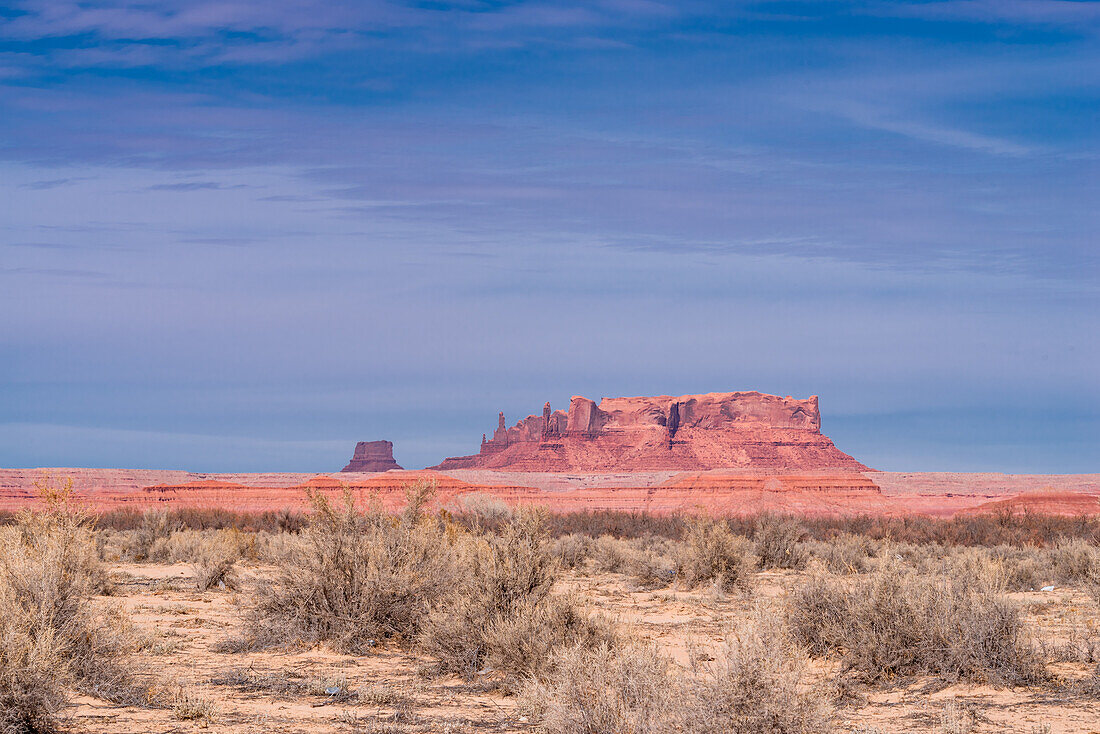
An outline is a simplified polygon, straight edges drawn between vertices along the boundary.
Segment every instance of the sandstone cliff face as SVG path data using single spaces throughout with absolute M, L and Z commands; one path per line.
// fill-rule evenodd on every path
M 508 428 L 501 413 L 492 439 L 483 437 L 481 451 L 474 456 L 448 458 L 434 469 L 482 468 L 527 471 L 593 471 L 696 470 L 740 468 L 776 471 L 835 469 L 866 470 L 862 464 L 836 448 L 829 438 L 820 433 L 820 414 L 816 395 L 804 400 L 752 392 L 732 392 L 699 395 L 605 398 L 598 404 L 581 396 L 572 397 L 568 411 L 552 411 L 548 402 L 540 415 L 531 415 Z
M 392 453 L 393 445 L 391 441 L 381 440 L 379 441 L 361 442 L 357 443 L 351 461 L 341 471 L 346 472 L 380 472 L 395 469 L 403 469 L 395 461 Z

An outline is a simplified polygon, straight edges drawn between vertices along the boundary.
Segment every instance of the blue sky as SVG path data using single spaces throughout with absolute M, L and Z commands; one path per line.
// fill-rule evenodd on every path
M 591 397 L 738 390 L 821 396 L 824 432 L 864 463 L 887 470 L 1100 471 L 1100 3 L 1063 0 L 947 0 L 927 2 L 312 2 L 0 0 L 0 466 L 115 466 L 227 471 L 339 469 L 357 440 L 391 438 L 398 461 L 413 468 L 472 451 L 503 409 L 511 421 L 576 393 Z

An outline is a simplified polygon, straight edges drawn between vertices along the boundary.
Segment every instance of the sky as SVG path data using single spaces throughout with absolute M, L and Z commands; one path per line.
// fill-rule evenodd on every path
M 492 2 L 255 0 L 0 0 L 0 467 L 95 466 L 213 471 L 332 471 L 344 465 L 357 440 L 392 439 L 397 461 L 412 469 L 475 451 L 502 409 L 510 422 L 570 398 L 750 390 L 820 399 L 823 432 L 868 466 L 896 471 L 1100 472 L 1100 1 L 982 0 L 777 2 L 617 0 Z

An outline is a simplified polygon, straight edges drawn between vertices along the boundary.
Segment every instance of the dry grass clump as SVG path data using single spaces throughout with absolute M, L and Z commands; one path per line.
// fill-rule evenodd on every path
M 986 551 L 1003 564 L 1008 588 L 1018 590 L 1038 589 L 1044 586 L 1057 584 L 1075 586 L 1087 591 L 1094 585 L 1100 583 L 1100 547 L 1080 539 L 1069 539 L 1063 538 L 1048 548 L 1038 548 L 1016 549 L 1002 546 Z
M 556 559 L 561 567 L 569 569 L 582 568 L 593 553 L 597 542 L 588 536 L 574 533 L 555 538 L 551 544 L 550 551 L 551 556 Z
M 901 558 L 919 572 L 927 574 L 944 574 L 996 578 L 1007 590 L 1017 591 L 1036 590 L 1048 585 L 1076 586 L 1086 590 L 1095 579 L 1100 579 L 1100 548 L 1081 540 L 1063 539 L 1046 548 L 1022 548 L 1004 545 L 989 548 L 899 544 L 890 547 L 890 553 Z
M 822 697 L 803 685 L 806 660 L 777 619 L 758 608 L 751 622 L 743 628 L 732 631 L 723 647 L 687 681 L 687 702 L 680 716 L 683 731 L 699 734 L 719 734 L 725 732 L 743 732 L 747 734 L 822 733 L 832 731 L 830 726 L 831 712 Z
M 596 540 L 592 554 L 596 570 L 631 575 L 641 588 L 651 589 L 666 587 L 675 579 L 678 544 L 655 536 L 649 536 L 628 540 L 618 539 L 608 536 L 602 536 Z
M 541 513 L 523 510 L 514 514 L 494 535 L 468 538 L 463 548 L 461 583 L 427 618 L 420 635 L 420 647 L 438 661 L 437 669 L 471 679 L 478 675 L 492 673 L 506 685 L 512 685 L 519 677 L 542 674 L 556 648 L 571 645 L 590 646 L 601 640 L 609 641 L 613 637 L 606 625 L 588 618 L 571 598 L 550 594 L 558 566 L 547 548 L 547 539 Z
M 553 673 L 546 681 L 530 680 L 521 695 L 521 704 L 533 717 L 539 729 L 547 734 L 643 734 L 672 731 L 699 734 L 734 732 L 741 734 L 817 734 L 829 731 L 831 713 L 822 699 L 803 686 L 804 660 L 774 618 L 758 613 L 750 625 L 727 634 L 728 642 L 705 664 L 694 664 L 689 671 L 675 671 L 669 661 L 649 646 L 566 648 L 558 653 Z
M 805 566 L 807 555 L 800 542 L 807 533 L 804 527 L 796 518 L 765 514 L 758 517 L 753 535 L 756 554 L 763 569 L 798 569 Z
M 173 527 L 170 514 L 158 510 L 150 511 L 148 522 L 135 529 L 121 531 L 97 528 L 96 541 L 100 559 L 108 561 L 149 562 L 175 564 L 179 563 L 196 564 L 206 563 L 212 554 L 236 561 L 276 560 L 284 555 L 287 548 L 297 543 L 299 536 L 293 533 L 259 531 L 253 532 L 232 528 L 199 530 Z
M 546 682 L 531 678 L 521 693 L 520 702 L 542 732 L 549 734 L 659 734 L 673 730 L 676 707 L 684 703 L 678 699 L 672 680 L 669 661 L 652 648 L 633 645 L 620 647 L 602 644 L 593 647 L 575 646 L 561 649 L 555 657 L 555 672 Z
M 150 510 L 142 514 L 136 527 L 127 533 L 122 545 L 122 557 L 132 561 L 167 561 L 167 548 L 164 543 L 170 538 L 175 531 L 183 529 L 181 524 L 169 513 L 162 510 Z
M 508 504 L 498 498 L 479 492 L 472 492 L 461 496 L 455 500 L 453 510 L 455 518 L 476 530 L 495 529 L 512 518 L 514 511 Z
M 1050 560 L 1055 580 L 1061 583 L 1087 585 L 1100 579 L 1100 548 L 1093 544 L 1080 539 L 1061 539 L 1049 551 Z
M 803 544 L 805 551 L 810 558 L 816 559 L 828 571 L 841 574 L 860 573 L 870 570 L 879 551 L 880 543 L 864 536 L 847 533 L 841 533 L 826 541 L 808 541 Z
M 324 495 L 315 492 L 310 498 L 314 511 L 309 527 L 302 532 L 301 542 L 287 554 L 272 585 L 260 589 L 259 601 L 250 618 L 245 639 L 238 641 L 240 649 L 328 642 L 340 651 L 359 652 L 390 638 L 414 639 L 433 606 L 457 584 L 457 568 L 451 546 L 453 539 L 439 524 L 421 518 L 420 510 L 432 488 L 418 485 L 409 491 L 409 505 L 400 519 L 376 510 L 361 514 L 350 494 L 346 494 L 342 504 L 334 506 Z
M 1006 546 L 1001 546 L 987 551 L 994 562 L 1000 565 L 1005 588 L 1014 591 L 1036 590 L 1053 583 L 1053 571 L 1048 558 L 1043 556 L 1043 552 L 1036 549 L 1017 549 Z
M 1039 681 L 1043 673 L 1037 656 L 1025 637 L 1019 610 L 991 584 L 975 576 L 923 576 L 888 562 L 867 576 L 848 581 L 827 575 L 817 575 L 794 590 L 788 600 L 788 620 L 795 639 L 817 655 L 841 653 L 844 669 L 870 682 L 906 675 L 932 674 L 946 681 L 962 680 L 1012 685 Z
M 197 694 L 193 691 L 181 686 L 175 692 L 171 700 L 171 709 L 176 719 L 183 721 L 201 721 L 207 724 L 213 723 L 216 718 L 217 710 L 213 702 Z
M 240 556 L 240 549 L 229 538 L 215 537 L 200 545 L 195 554 L 192 569 L 196 586 L 199 591 L 206 591 L 214 588 L 233 589 L 237 587 L 236 564 Z
M 93 608 L 92 597 L 104 582 L 87 516 L 70 509 L 71 481 L 55 488 L 48 481 L 37 485 L 46 505 L 43 510 L 21 512 L 17 527 L 6 529 L 0 543 L 0 732 L 48 732 L 58 729 L 58 712 L 67 700 L 68 687 L 115 702 L 134 702 L 139 697 L 123 662 L 130 645 L 129 631 L 123 619 L 112 611 Z
M 751 586 L 753 572 L 756 562 L 753 556 L 753 544 L 745 538 L 734 534 L 727 524 L 708 517 L 698 517 L 691 520 L 686 529 L 684 539 L 678 550 L 676 577 L 688 588 L 696 588 L 704 584 L 712 582 L 727 590 L 736 588 L 746 590 Z
M 1083 586 L 1083 590 L 1095 601 L 1097 605 L 1100 605 L 1100 576 L 1089 579 Z

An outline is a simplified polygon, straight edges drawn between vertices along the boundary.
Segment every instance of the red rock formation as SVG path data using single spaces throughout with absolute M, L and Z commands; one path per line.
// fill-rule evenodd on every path
M 821 434 L 817 396 L 804 400 L 750 392 L 736 392 L 699 395 L 615 398 L 604 398 L 600 403 L 578 396 L 572 397 L 568 412 L 552 411 L 548 402 L 540 415 L 531 415 L 507 429 L 502 412 L 492 439 L 483 439 L 479 455 L 449 458 L 432 469 L 506 469 L 520 471 L 591 471 L 704 470 L 723 468 L 740 468 L 773 471 L 809 471 L 821 469 L 867 470 L 864 465 L 837 449 L 828 437 Z
M 378 472 L 403 469 L 394 460 L 392 451 L 393 447 L 392 442 L 384 440 L 366 442 L 358 442 L 355 447 L 352 459 L 341 471 L 346 472 Z
M 447 507 L 465 495 L 473 493 L 491 495 L 511 505 L 544 506 L 558 512 L 588 511 L 612 509 L 660 513 L 677 512 L 700 512 L 729 515 L 774 511 L 814 515 L 882 513 L 890 506 L 875 484 L 859 473 L 761 476 L 698 473 L 679 475 L 657 487 L 625 486 L 611 488 L 593 487 L 554 491 L 517 484 L 475 484 L 444 474 L 431 471 L 397 471 L 365 477 L 314 476 L 294 487 L 248 487 L 234 483 L 204 480 L 175 485 L 158 485 L 124 493 L 102 493 L 96 499 L 96 508 L 121 507 L 145 508 L 166 506 L 221 507 L 253 512 L 277 508 L 307 509 L 309 492 L 320 491 L 336 498 L 348 490 L 362 505 L 369 503 L 393 512 L 407 503 L 406 488 L 412 482 L 427 479 L 435 485 L 433 504 Z
M 74 481 L 74 502 L 95 511 L 126 507 L 217 507 L 251 512 L 308 506 L 307 489 L 325 491 L 337 497 L 348 487 L 363 502 L 378 500 L 385 508 L 398 508 L 405 500 L 405 485 L 425 477 L 437 482 L 437 500 L 445 504 L 470 491 L 490 494 L 512 504 L 537 504 L 558 512 L 610 509 L 658 512 L 676 511 L 745 514 L 768 511 L 815 515 L 933 515 L 947 517 L 963 512 L 1023 511 L 1071 515 L 1100 515 L 1100 475 L 1030 475 L 824 471 L 786 472 L 724 469 L 709 471 L 648 471 L 601 473 L 542 473 L 480 469 L 454 470 L 446 474 L 426 471 L 325 475 L 294 473 L 201 474 L 178 471 L 95 469 L 0 469 L 0 510 L 15 510 L 40 504 L 33 485 L 47 475 Z
M 1029 513 L 1038 515 L 1047 514 L 1057 515 L 1090 516 L 1100 514 L 1100 488 L 1092 493 L 1058 490 L 1051 487 L 1015 494 L 1003 499 L 985 503 L 967 510 L 967 514 L 980 514 L 1001 513 L 1018 514 Z

